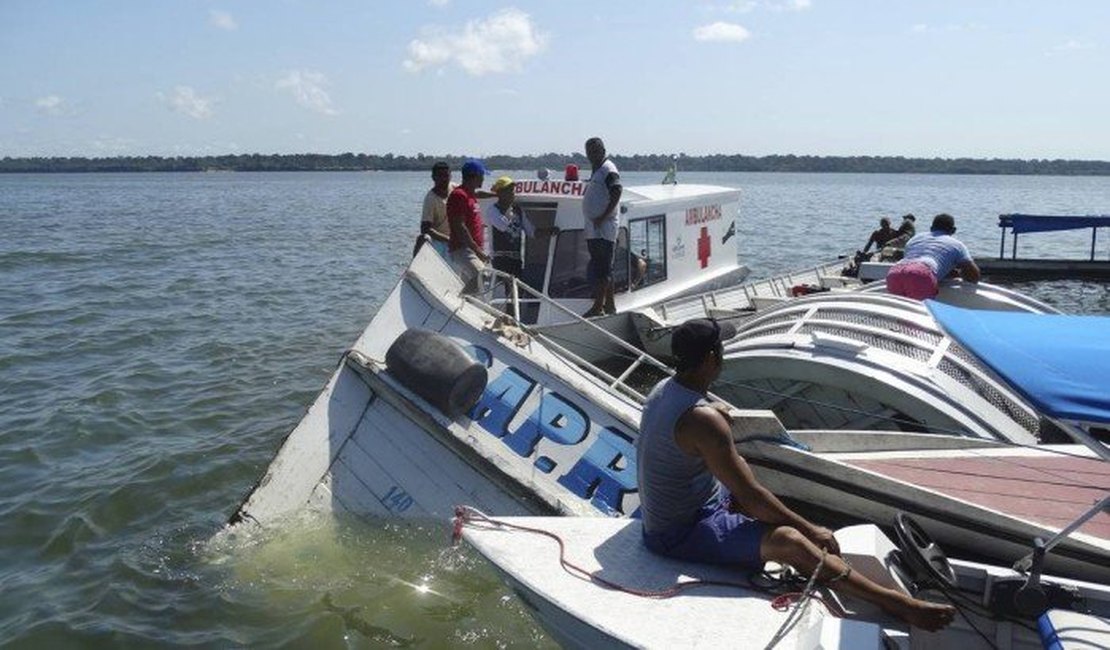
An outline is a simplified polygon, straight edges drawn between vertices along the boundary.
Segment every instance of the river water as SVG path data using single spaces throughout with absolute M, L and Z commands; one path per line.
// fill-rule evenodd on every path
M 449 547 L 446 522 L 408 523 L 299 519 L 283 529 L 253 538 L 215 535 L 261 475 L 276 450 L 389 291 L 409 258 L 427 174 L 392 173 L 0 175 L 0 645 L 13 647 L 302 646 L 322 647 L 534 647 L 551 645 L 520 604 L 473 552 Z M 920 230 L 937 211 L 956 215 L 960 236 L 978 257 L 998 254 L 997 214 L 1008 212 L 1091 214 L 1110 211 L 1110 178 L 682 173 L 679 180 L 735 186 L 744 190 L 737 232 L 743 259 L 759 278 L 860 248 L 881 215 L 917 214 Z M 1110 314 L 1107 285 L 1091 281 L 1026 282 L 1018 287 L 1070 312 Z M 1023 237 L 1020 253 L 1029 256 L 1086 256 L 1088 232 Z M 625 174 L 625 184 L 657 182 L 662 174 Z M 1098 255 L 1105 260 L 1110 249 L 1104 236 Z

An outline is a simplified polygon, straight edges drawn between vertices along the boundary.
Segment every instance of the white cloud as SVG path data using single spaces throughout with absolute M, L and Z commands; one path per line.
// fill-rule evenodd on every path
M 210 10 L 209 15 L 209 24 L 217 28 L 229 31 L 233 31 L 237 29 L 238 25 L 233 16 L 228 12 L 216 10 Z
M 1065 52 L 1093 49 L 1094 45 L 1090 43 L 1086 43 L 1071 39 L 1064 43 L 1052 47 L 1050 51 L 1053 52 Z
M 754 10 L 759 4 L 756 0 L 738 0 L 725 4 L 721 9 L 727 13 L 748 13 Z
M 911 28 L 911 31 L 915 33 L 924 33 L 929 30 L 928 25 L 923 23 L 914 24 Z
M 194 89 L 189 86 L 176 86 L 172 94 L 168 96 L 160 92 L 156 94 L 157 98 L 167 105 L 173 111 L 186 115 L 195 119 L 207 119 L 214 114 L 212 106 L 214 100 L 197 95 Z
M 57 95 L 48 95 L 35 100 L 34 104 L 36 108 L 40 113 L 53 116 L 59 116 L 72 113 L 72 108 L 66 100 Z
M 447 6 L 450 2 L 450 0 L 428 0 L 428 4 L 437 7 L 443 7 Z
M 419 72 L 428 67 L 441 66 L 453 62 L 472 75 L 478 76 L 490 73 L 501 73 L 521 70 L 525 61 L 545 50 L 548 35 L 539 32 L 529 15 L 515 8 L 508 8 L 491 15 L 487 19 L 469 21 L 461 31 L 450 32 L 439 28 L 426 29 L 425 38 L 412 40 L 409 45 L 409 57 L 403 61 L 404 67 L 413 72 Z
M 276 88 L 289 91 L 300 105 L 316 112 L 326 115 L 335 115 L 339 112 L 333 107 L 331 99 L 325 88 L 329 83 L 323 73 L 307 70 L 294 70 L 289 72 L 275 83 Z
M 803 11 L 812 7 L 812 0 L 787 0 L 785 3 L 784 8 L 791 11 Z
M 697 41 L 708 42 L 742 42 L 748 39 L 751 35 L 749 31 L 739 24 L 722 22 L 719 21 L 714 23 L 698 27 L 693 30 L 693 36 Z

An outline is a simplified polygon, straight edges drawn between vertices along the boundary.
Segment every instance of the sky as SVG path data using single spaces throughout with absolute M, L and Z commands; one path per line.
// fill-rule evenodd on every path
M 579 152 L 586 137 L 602 136 L 613 154 L 859 155 L 1110 160 L 1110 3 L 1106 0 L 613 0 L 538 2 L 483 0 L 0 0 L 0 156 L 212 155 L 246 153 L 328 153 L 514 155 Z

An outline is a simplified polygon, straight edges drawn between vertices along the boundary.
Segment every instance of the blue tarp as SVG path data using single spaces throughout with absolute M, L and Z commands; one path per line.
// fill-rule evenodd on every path
M 1110 423 L 1110 317 L 1026 313 L 963 309 L 930 300 L 926 304 L 941 327 L 951 336 L 1012 386 L 1043 414 L 1061 419 L 1098 423 Z
M 999 216 L 999 227 L 1004 228 L 1011 227 L 1014 234 L 1078 229 L 1092 227 L 1110 227 L 1110 215 L 1066 216 L 1015 214 L 1004 214 Z

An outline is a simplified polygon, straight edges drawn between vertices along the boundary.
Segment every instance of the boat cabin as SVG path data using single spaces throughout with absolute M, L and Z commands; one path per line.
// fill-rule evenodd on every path
M 687 294 L 739 283 L 749 270 L 738 262 L 735 222 L 740 194 L 739 190 L 719 186 L 673 185 L 624 186 L 619 208 L 619 231 L 614 258 L 615 304 L 619 312 L 635 309 Z M 588 183 L 579 181 L 529 179 L 515 181 L 516 201 L 535 228 L 535 237 L 526 238 L 521 281 L 573 311 L 582 314 L 592 303 L 592 288 L 587 278 L 588 256 L 581 203 Z M 521 295 L 521 321 L 532 324 L 547 324 L 567 320 L 566 314 Z

